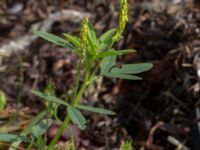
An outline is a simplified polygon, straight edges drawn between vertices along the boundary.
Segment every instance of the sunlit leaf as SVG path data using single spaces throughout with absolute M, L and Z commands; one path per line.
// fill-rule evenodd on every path
M 55 96 L 47 95 L 39 91 L 33 90 L 30 92 L 35 95 L 44 99 L 45 100 L 57 103 L 57 104 L 61 104 L 67 106 L 69 106 L 69 104 L 63 100 L 56 97 Z
M 73 123 L 78 125 L 79 128 L 83 130 L 83 128 L 84 130 L 86 126 L 85 123 L 86 125 L 86 120 L 82 114 L 79 110 L 73 107 L 69 107 L 68 110 L 68 114 L 70 117 Z
M 90 51 L 87 51 L 89 55 L 88 57 L 90 57 L 96 55 L 95 45 L 92 40 L 92 39 L 88 37 L 88 42 L 90 49 Z
M 96 56 L 99 58 L 110 56 L 115 56 L 120 55 L 122 54 L 116 51 L 110 50 L 109 51 L 101 52 Z
M 110 40 L 111 40 L 112 37 L 117 29 L 115 28 L 113 29 L 111 29 L 106 32 L 100 36 L 99 41 L 102 42 L 106 43 Z
M 115 67 L 111 69 L 111 73 L 122 74 L 135 74 L 143 72 L 148 70 L 152 68 L 153 66 L 152 64 L 148 63 L 140 63 L 136 64 L 125 64 L 119 67 Z
M 109 30 L 100 36 L 100 37 L 98 41 L 97 50 L 100 51 L 105 51 L 112 43 L 112 38 L 116 30 L 117 29 L 111 29 Z
M 80 47 L 80 43 L 78 38 L 70 35 L 66 33 L 63 33 L 64 37 L 71 43 L 77 47 L 81 48 Z
M 74 49 L 75 47 L 67 41 L 53 34 L 46 32 L 40 31 L 36 31 L 33 33 L 40 37 L 50 42 L 60 46 L 66 48 Z
M 78 105 L 76 106 L 79 110 L 80 109 L 93 112 L 103 114 L 111 115 L 115 115 L 116 113 L 112 111 L 105 109 L 101 108 L 97 108 L 83 105 Z
M 96 34 L 93 26 L 91 22 L 89 20 L 88 25 L 89 38 L 91 39 L 91 40 L 94 46 L 96 43 Z
M 99 51 L 103 51 L 107 49 L 105 49 L 107 45 L 108 44 L 101 42 L 103 43 L 99 42 L 98 41 L 97 50 Z

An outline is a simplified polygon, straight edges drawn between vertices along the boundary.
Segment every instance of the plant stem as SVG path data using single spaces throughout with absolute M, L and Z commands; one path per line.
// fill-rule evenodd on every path
M 62 124 L 60 129 L 59 130 L 56 135 L 51 142 L 48 147 L 47 150 L 53 150 L 53 147 L 56 143 L 64 131 L 67 127 L 70 121 L 70 119 L 69 115 L 67 115 L 64 120 L 63 124 Z M 72 106 L 73 106 L 77 105 L 82 96 L 84 91 L 85 91 L 86 88 L 89 83 L 89 69 L 87 69 L 85 75 L 84 81 L 78 93 L 75 97 L 72 102 Z
M 47 149 L 48 150 L 53 150 L 53 147 L 56 143 L 64 131 L 67 127 L 70 121 L 70 117 L 67 115 L 61 127 L 54 138 L 53 139 L 49 145 Z
M 81 64 L 78 64 L 77 67 L 77 76 L 75 86 L 74 94 L 73 99 L 76 97 L 78 91 L 80 79 L 81 71 L 81 66 L 80 68 Z
M 27 148 L 27 150 L 31 150 L 32 146 L 33 146 L 34 142 L 32 139 Z
M 86 88 L 89 83 L 89 69 L 87 69 L 86 72 L 85 76 L 84 81 L 78 93 L 75 98 L 74 98 L 72 102 L 72 106 L 76 106 L 81 98 L 83 94 L 83 92 L 84 92 Z

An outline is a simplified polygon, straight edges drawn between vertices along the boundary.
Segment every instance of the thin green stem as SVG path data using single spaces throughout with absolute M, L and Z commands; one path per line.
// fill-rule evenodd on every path
M 81 72 L 81 64 L 78 64 L 77 67 L 77 76 L 75 86 L 74 94 L 73 99 L 74 99 L 78 92 L 79 85 Z
M 100 67 L 100 61 L 97 61 L 97 65 L 96 63 L 95 68 L 93 72 L 92 73 L 91 78 L 93 78 L 96 74 Z
M 70 128 L 70 148 L 71 150 L 75 150 L 75 146 L 74 135 L 73 128 Z
M 19 68 L 19 76 L 20 74 L 19 83 L 19 89 L 18 94 L 16 99 L 17 109 L 17 111 L 13 117 L 12 119 L 11 117 L 11 122 L 15 123 L 16 125 L 17 123 L 17 117 L 19 113 L 19 109 L 18 108 L 20 106 L 18 106 L 20 103 L 23 93 L 24 82 L 23 67 L 23 60 L 21 55 L 20 53 L 18 57 L 19 61 L 19 65 L 20 63 Z
M 34 142 L 33 138 L 31 138 L 31 142 L 29 144 L 27 148 L 27 150 L 31 150 L 32 146 L 33 148 Z
M 24 81 L 23 68 L 23 60 L 21 54 L 19 54 L 19 61 L 20 65 L 19 68 L 20 66 L 19 71 L 19 76 L 20 74 L 19 83 L 19 91 L 16 102 L 17 102 L 17 106 L 20 102 L 23 94 Z
M 58 106 L 56 106 L 54 110 L 54 115 L 53 113 L 55 120 L 56 118 L 56 122 L 57 120 L 61 125 L 63 123 L 59 118 L 57 114 L 58 114 L 57 109 L 58 111 Z
M 89 83 L 89 69 L 87 69 L 86 72 L 85 76 L 84 81 L 78 93 L 74 99 L 73 98 L 72 104 L 73 106 L 77 105 L 83 94 L 86 88 Z
M 53 147 L 56 143 L 64 131 L 67 127 L 70 121 L 70 117 L 67 115 L 61 127 L 54 138 L 53 139 L 49 145 L 47 149 L 48 150 L 53 150 Z

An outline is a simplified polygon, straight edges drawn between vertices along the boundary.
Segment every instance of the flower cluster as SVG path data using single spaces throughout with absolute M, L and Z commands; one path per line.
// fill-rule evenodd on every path
M 125 28 L 126 23 L 128 20 L 128 5 L 127 0 L 121 0 L 120 7 L 121 7 L 120 11 L 121 9 L 120 13 L 119 26 L 116 33 L 113 38 L 114 43 L 116 41 L 118 41 L 122 34 Z
M 87 40 L 88 34 L 88 30 L 87 25 L 89 21 L 89 20 L 87 17 L 83 19 L 81 23 L 80 32 L 80 39 L 82 52 L 81 57 L 81 59 L 85 59 L 86 57 L 86 55 L 87 51 L 86 53 L 88 46 L 88 38 Z

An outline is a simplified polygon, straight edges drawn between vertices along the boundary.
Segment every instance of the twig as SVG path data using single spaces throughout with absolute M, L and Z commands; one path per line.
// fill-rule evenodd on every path
M 184 145 L 185 144 L 179 141 L 175 138 L 171 136 L 168 136 L 167 139 L 170 143 L 176 146 L 177 146 L 177 150 L 191 150 L 189 148 Z
M 189 111 L 189 108 L 180 100 L 176 97 L 170 92 L 166 91 L 168 92 L 162 92 L 163 95 L 169 98 L 170 98 L 178 103 L 184 108 L 188 111 Z

